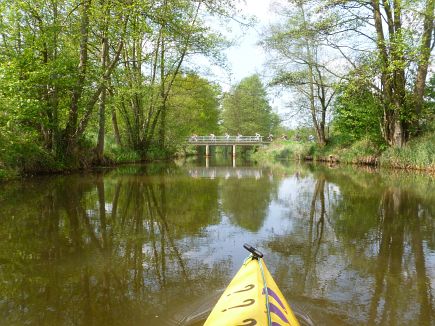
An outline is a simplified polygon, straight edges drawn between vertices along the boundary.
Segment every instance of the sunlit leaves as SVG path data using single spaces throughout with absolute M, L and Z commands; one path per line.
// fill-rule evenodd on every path
M 266 137 L 271 132 L 273 127 L 272 122 L 272 113 L 265 89 L 258 75 L 254 75 L 244 79 L 228 93 L 224 95 L 222 116 L 223 120 L 223 126 L 226 131 L 234 135 L 240 133 L 244 135 L 253 135 L 257 132 Z

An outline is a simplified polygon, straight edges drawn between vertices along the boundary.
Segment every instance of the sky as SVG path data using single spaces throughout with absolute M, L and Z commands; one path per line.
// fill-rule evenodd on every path
M 266 55 L 263 49 L 257 44 L 260 39 L 260 33 L 269 25 L 277 19 L 276 15 L 272 13 L 271 7 L 272 1 L 264 0 L 246 0 L 246 4 L 241 4 L 239 5 L 242 11 L 245 15 L 251 15 L 255 17 L 257 21 L 256 25 L 252 27 L 243 29 L 236 23 L 232 23 L 235 36 L 240 36 L 238 39 L 237 45 L 231 47 L 226 51 L 227 57 L 231 66 L 232 73 L 236 82 L 240 81 L 243 78 L 256 73 L 261 73 L 264 69 Z
M 223 29 L 220 30 L 228 39 L 234 41 L 234 45 L 224 51 L 228 60 L 229 70 L 218 69 L 217 67 L 211 70 L 218 76 L 218 80 L 225 91 L 229 90 L 230 86 L 236 84 L 242 79 L 256 73 L 261 74 L 264 70 L 264 66 L 266 59 L 266 55 L 263 49 L 257 44 L 260 39 L 260 33 L 271 23 L 278 18 L 273 13 L 270 8 L 273 1 L 267 0 L 246 0 L 245 2 L 241 1 L 238 6 L 243 15 L 256 18 L 257 23 L 252 27 L 243 27 L 235 21 L 228 22 L 225 26 L 227 30 Z
M 209 66 L 205 77 L 211 80 L 218 82 L 221 86 L 223 91 L 229 91 L 230 87 L 237 84 L 244 78 L 252 75 L 258 72 L 264 83 L 268 83 L 265 65 L 267 59 L 267 55 L 262 47 L 257 44 L 261 38 L 261 33 L 271 24 L 276 23 L 279 19 L 277 14 L 273 12 L 273 7 L 280 3 L 286 2 L 286 0 L 241 0 L 238 5 L 241 13 L 247 17 L 254 17 L 256 21 L 255 25 L 251 27 L 244 27 L 235 21 L 228 22 L 223 26 L 218 26 L 220 32 L 235 44 L 224 51 L 228 61 L 228 69 L 223 69 L 216 66 Z M 274 111 L 283 116 L 287 115 L 289 110 L 286 106 L 288 101 L 288 95 L 284 94 L 277 96 L 274 90 L 268 89 L 269 97 L 269 101 Z M 208 65 L 203 61 L 199 60 L 197 63 Z M 215 28 L 214 23 L 210 24 Z

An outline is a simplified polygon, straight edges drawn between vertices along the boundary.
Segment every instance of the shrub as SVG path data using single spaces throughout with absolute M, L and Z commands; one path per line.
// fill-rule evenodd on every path
M 402 148 L 389 148 L 381 155 L 381 165 L 399 168 L 406 168 L 429 169 L 435 170 L 435 133 L 431 133 L 412 140 Z
M 275 141 L 270 145 L 268 147 L 264 148 L 253 154 L 253 158 L 260 161 L 265 160 L 275 159 L 280 160 L 284 159 L 295 160 L 303 160 L 307 156 L 311 154 L 313 145 L 312 143 L 306 143 L 302 142 L 290 141 L 278 140 L 280 141 Z
M 109 143 L 111 144 L 107 144 L 106 148 L 105 155 L 109 160 L 118 163 L 124 163 L 137 162 L 141 160 L 141 157 L 139 153 L 131 149 L 127 148 L 121 147 L 113 143 Z

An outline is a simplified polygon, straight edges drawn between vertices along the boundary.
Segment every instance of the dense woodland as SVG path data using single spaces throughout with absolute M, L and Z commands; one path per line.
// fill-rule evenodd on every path
M 229 43 L 210 21 L 240 20 L 236 0 L 165 0 L 147 1 L 125 0 L 34 0 L 0 0 L 0 170 L 15 169 L 22 171 L 53 171 L 105 163 L 170 157 L 184 149 L 184 141 L 190 134 L 226 133 L 280 133 L 284 130 L 279 116 L 273 111 L 268 99 L 268 87 L 291 92 L 293 101 L 288 106 L 298 114 L 301 121 L 307 118 L 320 147 L 326 146 L 334 137 L 350 144 L 367 138 L 383 148 L 402 148 L 414 139 L 434 132 L 434 91 L 435 79 L 433 74 L 434 22 L 434 0 L 289 0 L 272 6 L 281 16 L 281 21 L 264 29 L 260 43 L 270 55 L 267 69 L 272 75 L 272 80 L 262 80 L 259 75 L 247 76 L 224 94 L 216 81 L 206 78 L 188 62 L 197 55 L 205 56 L 216 65 L 226 64 L 222 52 Z M 435 154 L 433 146 L 426 146 L 430 156 Z

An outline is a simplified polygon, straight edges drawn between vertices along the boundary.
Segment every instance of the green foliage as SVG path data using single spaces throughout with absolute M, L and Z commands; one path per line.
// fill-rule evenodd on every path
M 381 152 L 382 148 L 368 139 L 362 139 L 349 145 L 348 141 L 334 135 L 330 140 L 326 146 L 320 146 L 315 143 L 304 141 L 275 141 L 269 146 L 261 149 L 253 155 L 254 159 L 261 162 L 285 159 L 286 160 L 304 160 L 308 158 L 323 161 L 327 161 L 331 158 L 335 161 L 339 161 L 345 163 L 359 163 L 372 164 L 376 163 Z
M 426 86 L 425 93 L 425 97 L 426 101 L 419 121 L 420 126 L 419 127 L 419 131 L 426 133 L 431 133 L 429 132 L 435 133 L 435 73 L 430 79 Z
M 105 155 L 111 162 L 118 163 L 124 163 L 137 162 L 141 160 L 141 158 L 140 154 L 135 151 L 131 149 L 119 146 L 113 143 L 106 145 L 106 150 Z
M 340 87 L 339 93 L 334 104 L 334 118 L 332 124 L 333 135 L 343 135 L 343 138 L 347 138 L 349 142 L 354 142 L 366 138 L 378 143 L 382 142 L 381 125 L 383 111 L 378 99 L 365 87 L 359 79 L 356 79 Z
M 195 2 L 184 0 L 157 2 L 132 1 L 128 3 L 104 0 L 98 1 L 67 2 L 63 0 L 25 2 L 18 0 L 0 1 L 0 108 L 0 163 L 27 170 L 45 168 L 51 169 L 89 166 L 90 162 L 103 161 L 104 142 L 116 138 L 119 147 L 108 148 L 106 159 L 117 161 L 127 161 L 142 157 L 150 150 L 150 157 L 166 157 L 174 152 L 185 137 L 196 127 L 209 131 L 212 124 L 217 125 L 217 88 L 198 76 L 176 77 L 183 69 L 184 59 L 191 55 L 200 53 L 219 63 L 222 58 L 220 49 L 224 42 L 222 37 L 207 26 L 202 18 L 211 12 L 218 15 L 227 15 L 234 9 L 230 1 Z M 165 131 L 170 142 L 164 145 Z M 15 149 L 11 144 L 18 144 Z
M 268 135 L 276 126 L 277 121 L 271 110 L 267 97 L 266 91 L 258 75 L 255 75 L 245 78 L 228 93 L 224 95 L 222 116 L 223 122 L 223 129 L 234 136 L 239 133 L 243 135 L 253 135 L 256 133 L 263 135 Z
M 314 144 L 307 142 L 290 141 L 280 140 L 275 140 L 271 145 L 262 148 L 256 153 L 252 156 L 255 161 L 264 162 L 276 160 L 303 160 L 312 153 Z
M 186 138 L 193 134 L 202 135 L 206 135 L 210 133 L 216 133 L 218 128 L 219 109 L 218 108 L 219 104 L 218 97 L 220 94 L 220 87 L 195 74 L 179 75 L 175 80 L 170 93 L 167 106 L 168 106 L 167 124 L 166 143 L 169 151 L 172 153 L 176 151 L 185 143 Z
M 22 173 L 47 172 L 53 172 L 61 170 L 64 165 L 57 161 L 53 155 L 39 146 L 35 142 L 30 142 L 26 139 L 22 140 L 18 140 L 12 141 L 9 145 L 2 148 L 2 154 L 0 154 L 0 163 L 2 162 L 5 167 L 9 169 L 16 169 Z

